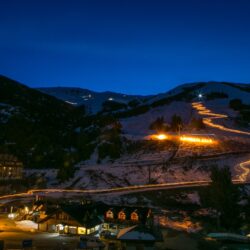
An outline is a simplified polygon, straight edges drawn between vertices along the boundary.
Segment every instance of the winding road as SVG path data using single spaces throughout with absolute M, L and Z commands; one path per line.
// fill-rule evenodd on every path
M 194 102 L 193 104 L 192 102 L 192 107 L 197 111 L 199 115 L 204 116 L 203 119 L 204 124 L 211 127 L 216 128 L 220 130 L 233 133 L 240 134 L 250 135 L 250 132 L 235 129 L 231 129 L 219 124 L 213 122 L 213 120 L 228 118 L 228 115 L 216 113 L 213 112 L 209 109 L 201 102 Z M 250 174 L 250 159 L 246 161 L 241 163 L 235 166 L 236 171 L 239 172 L 239 173 L 236 180 L 235 178 L 235 181 L 245 182 L 247 181 Z
M 59 195 L 63 195 L 70 194 L 71 196 L 76 195 L 82 195 L 86 194 L 87 195 L 110 194 L 128 194 L 141 192 L 158 190 L 171 189 L 194 188 L 192 187 L 208 186 L 212 181 L 191 181 L 189 182 L 181 182 L 171 183 L 155 184 L 141 185 L 133 186 L 119 187 L 104 189 L 94 189 L 90 190 L 82 189 L 77 190 L 77 189 L 72 190 L 68 189 L 35 189 L 29 190 L 25 193 L 21 193 L 8 195 L 0 196 L 0 203 L 2 202 L 4 203 L 13 200 L 36 196 L 37 195 L 48 196 Z M 238 179 L 233 181 L 234 184 L 250 184 L 250 181 L 242 181 Z
M 199 115 L 204 116 L 203 119 L 204 124 L 211 127 L 216 128 L 220 130 L 233 133 L 240 134 L 250 135 L 250 132 L 234 129 L 228 128 L 222 125 L 213 122 L 213 120 L 228 118 L 228 115 L 216 113 L 214 113 L 209 109 L 205 107 L 203 103 L 199 102 L 194 102 L 193 104 L 192 102 L 192 107 L 197 111 Z
M 236 180 L 240 181 L 241 182 L 247 182 L 250 177 L 250 160 L 244 162 L 242 162 L 235 167 L 236 171 L 239 172 L 239 173 Z

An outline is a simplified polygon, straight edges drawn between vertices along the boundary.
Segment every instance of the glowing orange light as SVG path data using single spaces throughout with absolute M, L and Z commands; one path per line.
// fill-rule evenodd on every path
M 162 134 L 155 134 L 147 136 L 144 138 L 146 139 L 149 140 L 147 139 L 156 140 L 164 140 L 169 139 L 169 136 L 165 134 L 161 133 Z
M 181 136 L 180 139 L 180 141 L 191 143 L 206 144 L 212 144 L 216 142 L 212 139 L 208 138 L 197 137 L 185 136 Z
M 167 139 L 167 135 L 163 134 L 158 134 L 160 135 L 156 135 L 156 139 L 161 140 L 166 140 Z

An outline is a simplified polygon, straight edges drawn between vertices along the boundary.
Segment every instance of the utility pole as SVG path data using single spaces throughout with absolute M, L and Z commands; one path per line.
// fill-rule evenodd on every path
M 151 168 L 149 164 L 148 169 L 148 184 L 152 183 L 151 182 Z
M 182 126 L 181 124 L 178 124 L 178 134 L 180 137 L 180 133 Z

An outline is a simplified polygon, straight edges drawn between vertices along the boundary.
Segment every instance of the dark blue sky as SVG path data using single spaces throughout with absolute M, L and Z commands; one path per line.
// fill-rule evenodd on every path
M 250 82 L 250 0 L 244 0 L 128 0 L 124 1 L 116 0 L 112 1 L 104 0 L 0 0 L 0 73 L 13 78 L 33 87 L 38 86 L 77 86 L 99 91 L 110 90 L 134 94 L 147 94 L 163 92 L 181 83 L 199 81 L 207 81 L 211 80 L 239 82 Z

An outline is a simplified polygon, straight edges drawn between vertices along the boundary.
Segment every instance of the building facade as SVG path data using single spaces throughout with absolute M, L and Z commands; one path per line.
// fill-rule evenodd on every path
M 23 163 L 18 160 L 15 156 L 7 154 L 0 154 L 0 180 L 18 179 L 22 179 L 23 175 Z
M 42 219 L 38 220 L 38 230 L 43 231 L 56 232 L 64 234 L 88 235 L 95 234 L 99 232 L 101 228 L 102 220 L 98 216 L 97 212 L 93 208 L 92 206 L 82 205 L 68 205 L 66 206 L 62 206 L 47 213 Z

